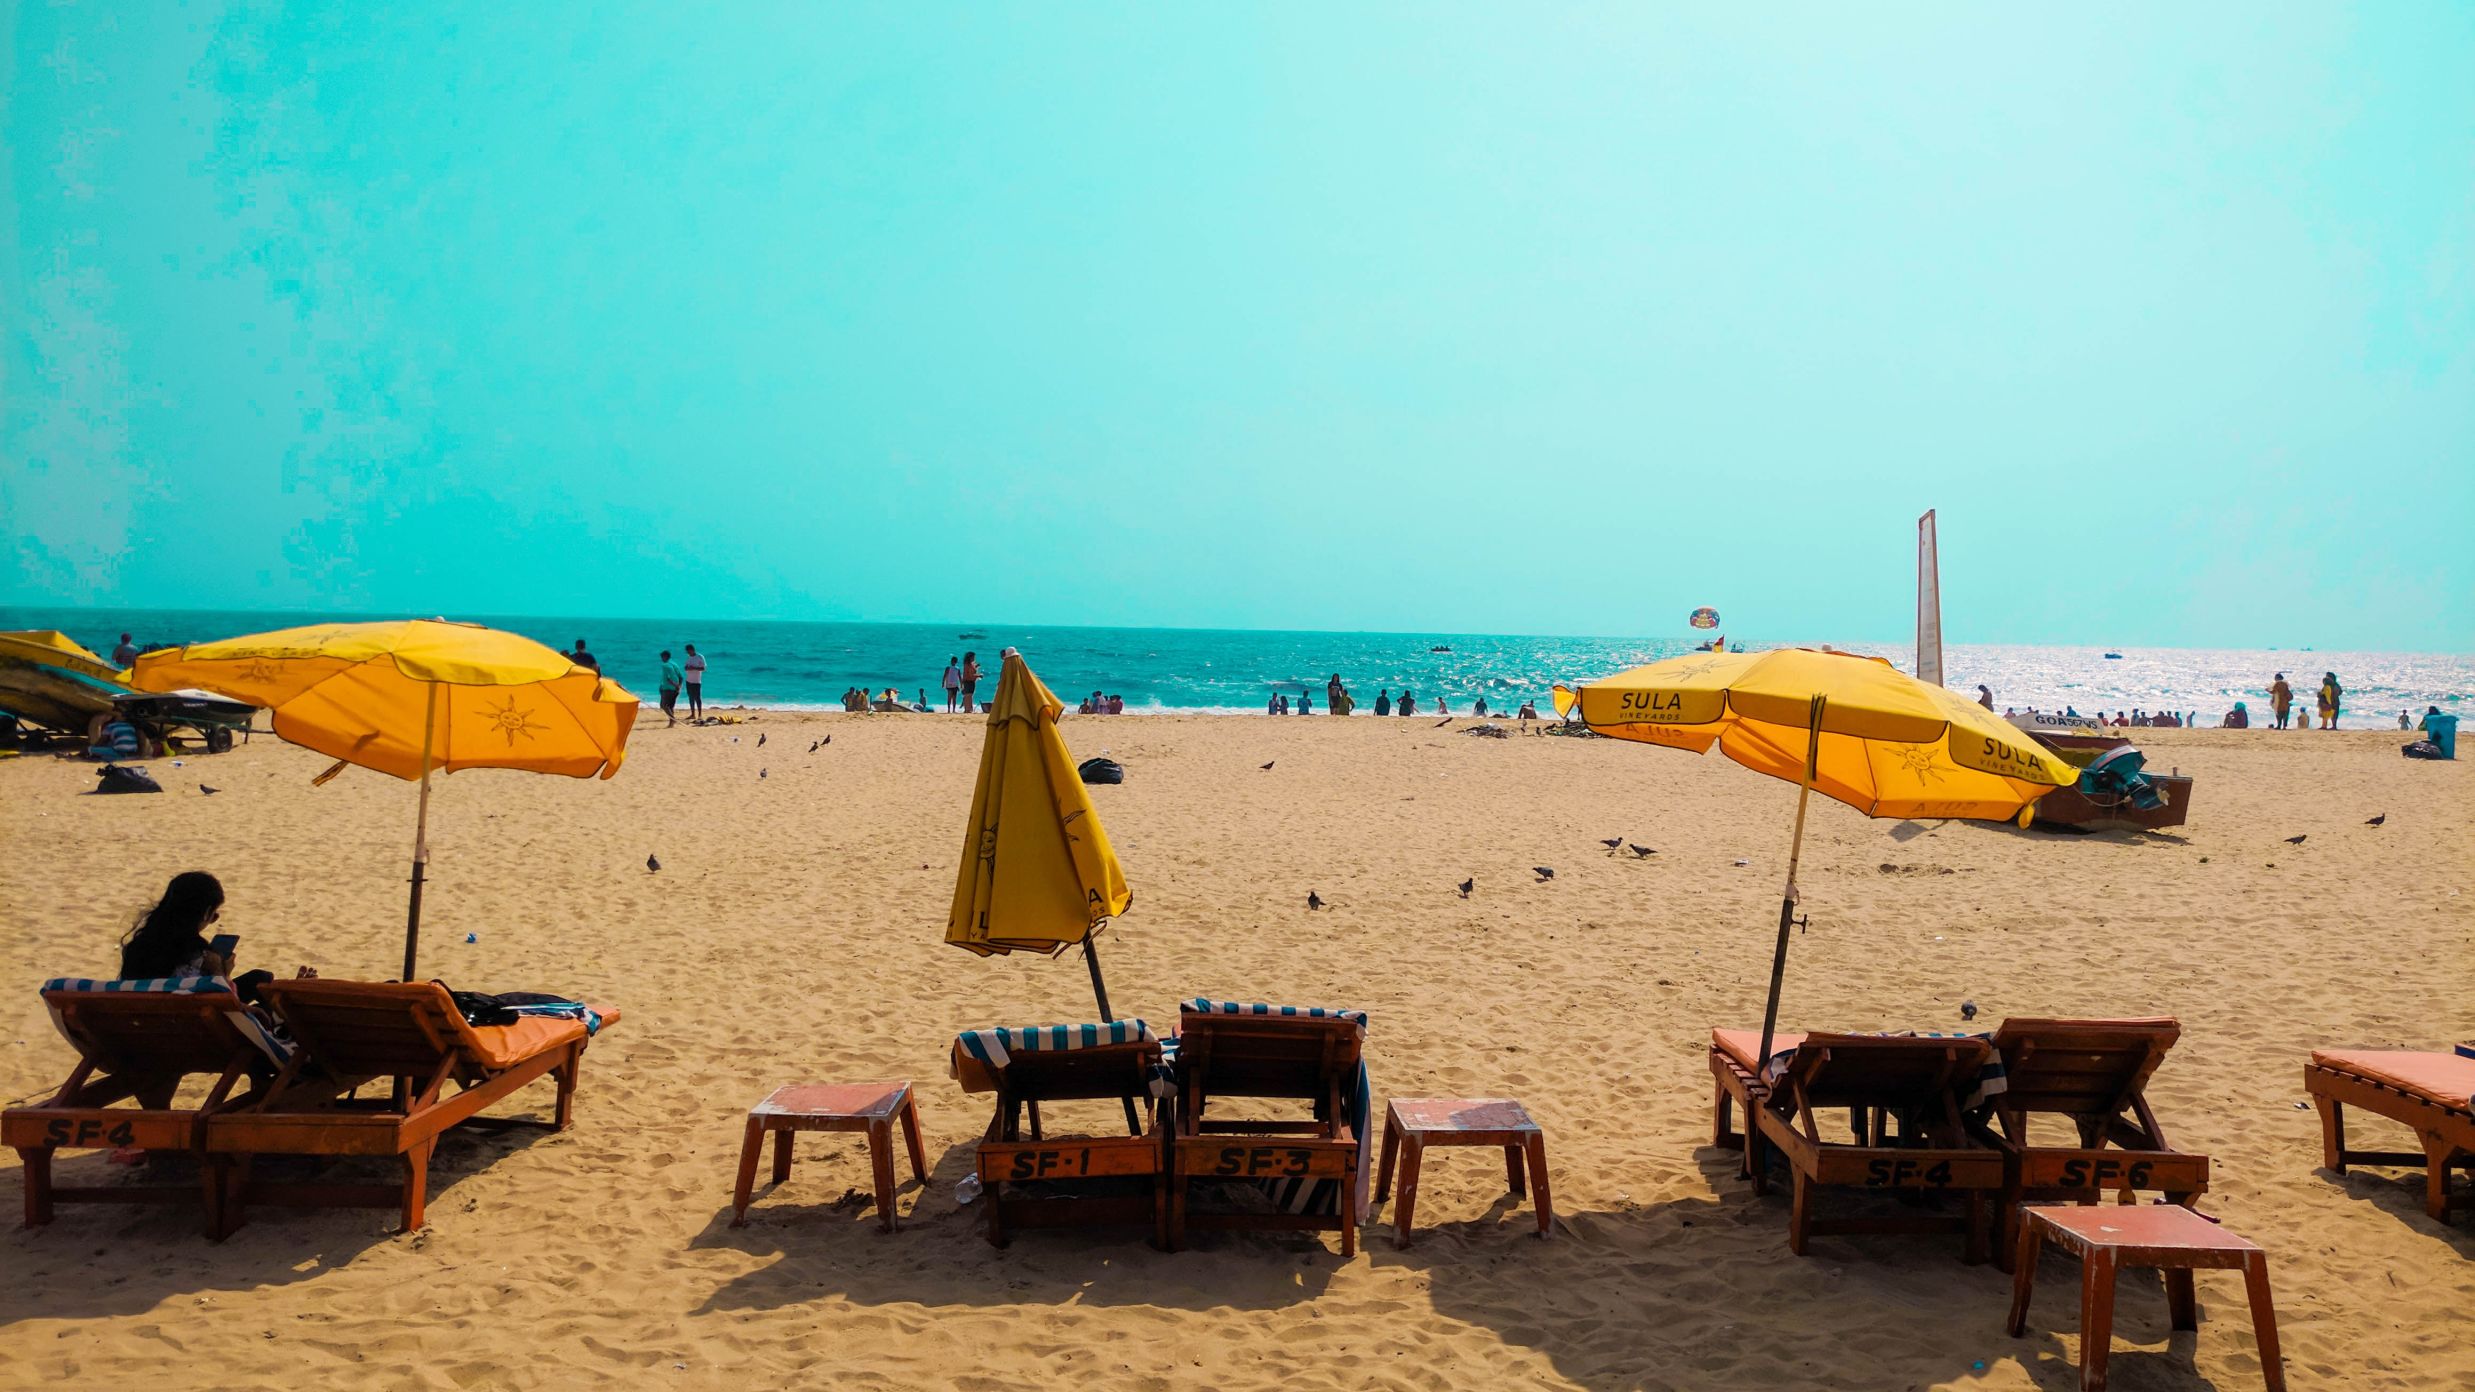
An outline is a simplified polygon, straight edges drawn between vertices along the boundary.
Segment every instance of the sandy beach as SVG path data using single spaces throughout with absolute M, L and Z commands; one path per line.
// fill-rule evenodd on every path
M 1795 790 L 1724 761 L 1595 739 L 1475 739 L 1423 719 L 1068 718 L 1077 756 L 1111 752 L 1129 781 L 1094 792 L 1136 897 L 1103 946 L 1113 1000 L 1165 1027 L 1193 994 L 1364 1008 L 1375 1094 L 1518 1096 L 1545 1125 L 1560 1224 L 1542 1243 L 1485 1154 L 1431 1155 L 1412 1249 L 1376 1226 L 1348 1263 L 1329 1237 L 1205 1235 L 1175 1256 L 1121 1234 L 1029 1233 L 999 1253 L 955 1194 L 987 1112 L 943 1072 L 958 1028 L 1089 1019 L 1089 985 L 1077 960 L 976 959 L 941 943 L 982 727 L 968 718 L 737 713 L 744 724 L 668 730 L 648 707 L 620 775 L 606 783 L 473 771 L 444 780 L 434 806 L 424 969 L 459 988 L 560 991 L 623 1005 L 627 1017 L 591 1047 L 570 1132 L 453 1136 L 437 1155 L 428 1228 L 393 1236 L 391 1213 L 264 1210 L 220 1246 L 182 1209 L 70 1206 L 45 1230 L 15 1228 L 22 1169 L 0 1157 L 0 1384 L 422 1388 L 636 1387 L 2049 1388 L 2077 1385 L 2075 1272 L 2050 1259 L 2026 1339 L 2003 1334 L 2009 1282 L 1941 1237 L 1826 1238 L 1791 1256 L 1783 1192 L 1756 1199 L 1709 1140 L 1708 1028 L 1757 1023 Z M 1816 799 L 1783 1023 L 1849 1029 L 1958 1028 L 1963 999 L 1982 1015 L 2175 1015 L 2185 1031 L 2149 1094 L 2172 1138 L 2216 1163 L 2204 1209 L 2267 1248 L 2293 1386 L 2446 1390 L 2475 1384 L 2475 1229 L 2424 1217 L 2419 1173 L 2324 1174 L 2299 1075 L 2314 1045 L 2445 1047 L 2475 1035 L 2475 774 L 2399 759 L 2395 734 L 2140 731 L 2153 763 L 2198 779 L 2192 822 L 2175 834 L 2069 837 L 1976 823 L 1895 824 Z M 34 989 L 50 975 L 109 975 L 119 935 L 175 870 L 220 875 L 244 965 L 383 979 L 399 957 L 412 788 L 359 770 L 312 789 L 323 759 L 264 736 L 226 756 L 151 761 L 167 796 L 91 798 L 92 766 L 46 758 L 0 760 L 0 1098 L 47 1095 L 72 1064 Z M 811 1140 L 792 1178 L 729 1228 L 730 1184 L 745 1108 L 780 1082 L 899 1078 L 916 1083 L 933 1175 L 902 1192 L 903 1231 L 879 1233 L 855 1141 Z M 2117 1388 L 2258 1387 L 2239 1280 L 2203 1275 L 2199 1334 L 2171 1334 L 2155 1278 L 2127 1279 L 2115 1330 Z M 108 1172 L 100 1152 L 63 1158 L 63 1181 Z M 1611 860 L 1597 841 L 1620 834 L 1660 853 Z

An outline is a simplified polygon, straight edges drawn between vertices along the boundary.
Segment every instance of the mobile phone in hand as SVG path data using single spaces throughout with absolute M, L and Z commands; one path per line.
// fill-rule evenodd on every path
M 226 933 L 217 935 L 209 942 L 209 950 L 224 961 L 228 967 L 232 961 L 239 939 L 237 934 Z

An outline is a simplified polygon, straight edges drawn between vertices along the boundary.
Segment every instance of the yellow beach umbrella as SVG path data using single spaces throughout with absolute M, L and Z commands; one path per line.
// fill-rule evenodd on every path
M 349 764 L 421 783 L 402 979 L 415 980 L 431 774 L 471 768 L 517 769 L 583 778 L 617 773 L 639 701 L 616 683 L 533 640 L 485 627 L 436 619 L 307 626 L 144 654 L 132 669 L 131 682 L 143 691 L 202 689 L 270 709 L 276 735 L 339 760 L 316 781 L 323 782 Z
M 1064 705 L 1031 671 L 1017 651 L 1007 648 L 995 697 L 989 704 L 985 739 L 945 941 L 984 956 L 1026 951 L 1054 955 L 1080 943 L 1084 947 L 1100 1012 L 1113 1020 L 1091 939 L 1132 902 L 1130 890 L 1056 723 Z
M 2039 796 L 2075 781 L 2078 771 L 1994 714 L 1950 691 L 1904 675 L 1886 661 L 1851 654 L 1792 649 L 1753 653 L 1692 654 L 1634 669 L 1581 687 L 1576 700 L 1584 723 L 1605 735 L 1704 753 L 1715 743 L 1731 759 L 1757 771 L 1801 784 L 1762 1036 L 1762 1056 L 1767 1057 L 1776 1019 L 1788 940 L 1798 896 L 1795 882 L 1808 796 L 1815 790 L 1875 817 L 2007 819 L 2023 815 Z

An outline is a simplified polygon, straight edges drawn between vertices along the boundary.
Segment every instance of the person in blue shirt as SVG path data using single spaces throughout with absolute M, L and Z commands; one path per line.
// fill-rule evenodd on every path
M 664 650 L 660 653 L 661 667 L 659 682 L 659 696 L 660 706 L 672 727 L 677 723 L 675 712 L 677 701 L 685 679 L 683 671 L 673 660 L 670 651 Z

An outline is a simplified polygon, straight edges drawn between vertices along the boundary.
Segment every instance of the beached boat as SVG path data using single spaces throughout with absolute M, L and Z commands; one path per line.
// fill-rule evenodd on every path
M 2188 815 L 2192 781 L 2176 772 L 2157 774 L 2145 769 L 2145 757 L 2128 738 L 2113 734 L 2093 718 L 2033 713 L 2010 716 L 2008 720 L 2082 773 L 2076 785 L 2056 789 L 2034 803 L 2033 821 L 2089 829 L 2155 829 L 2183 825 Z M 1935 513 L 1930 510 L 1919 519 L 1916 638 L 1918 678 L 1939 686 L 1944 682 Z
M 2009 716 L 2010 722 L 2083 772 L 2077 785 L 2055 790 L 2035 803 L 2034 820 L 2089 829 L 2158 829 L 2184 825 L 2190 808 L 2192 781 L 2177 770 L 2161 774 L 2145 768 L 2145 757 L 2133 741 L 2088 718 L 2035 713 Z

